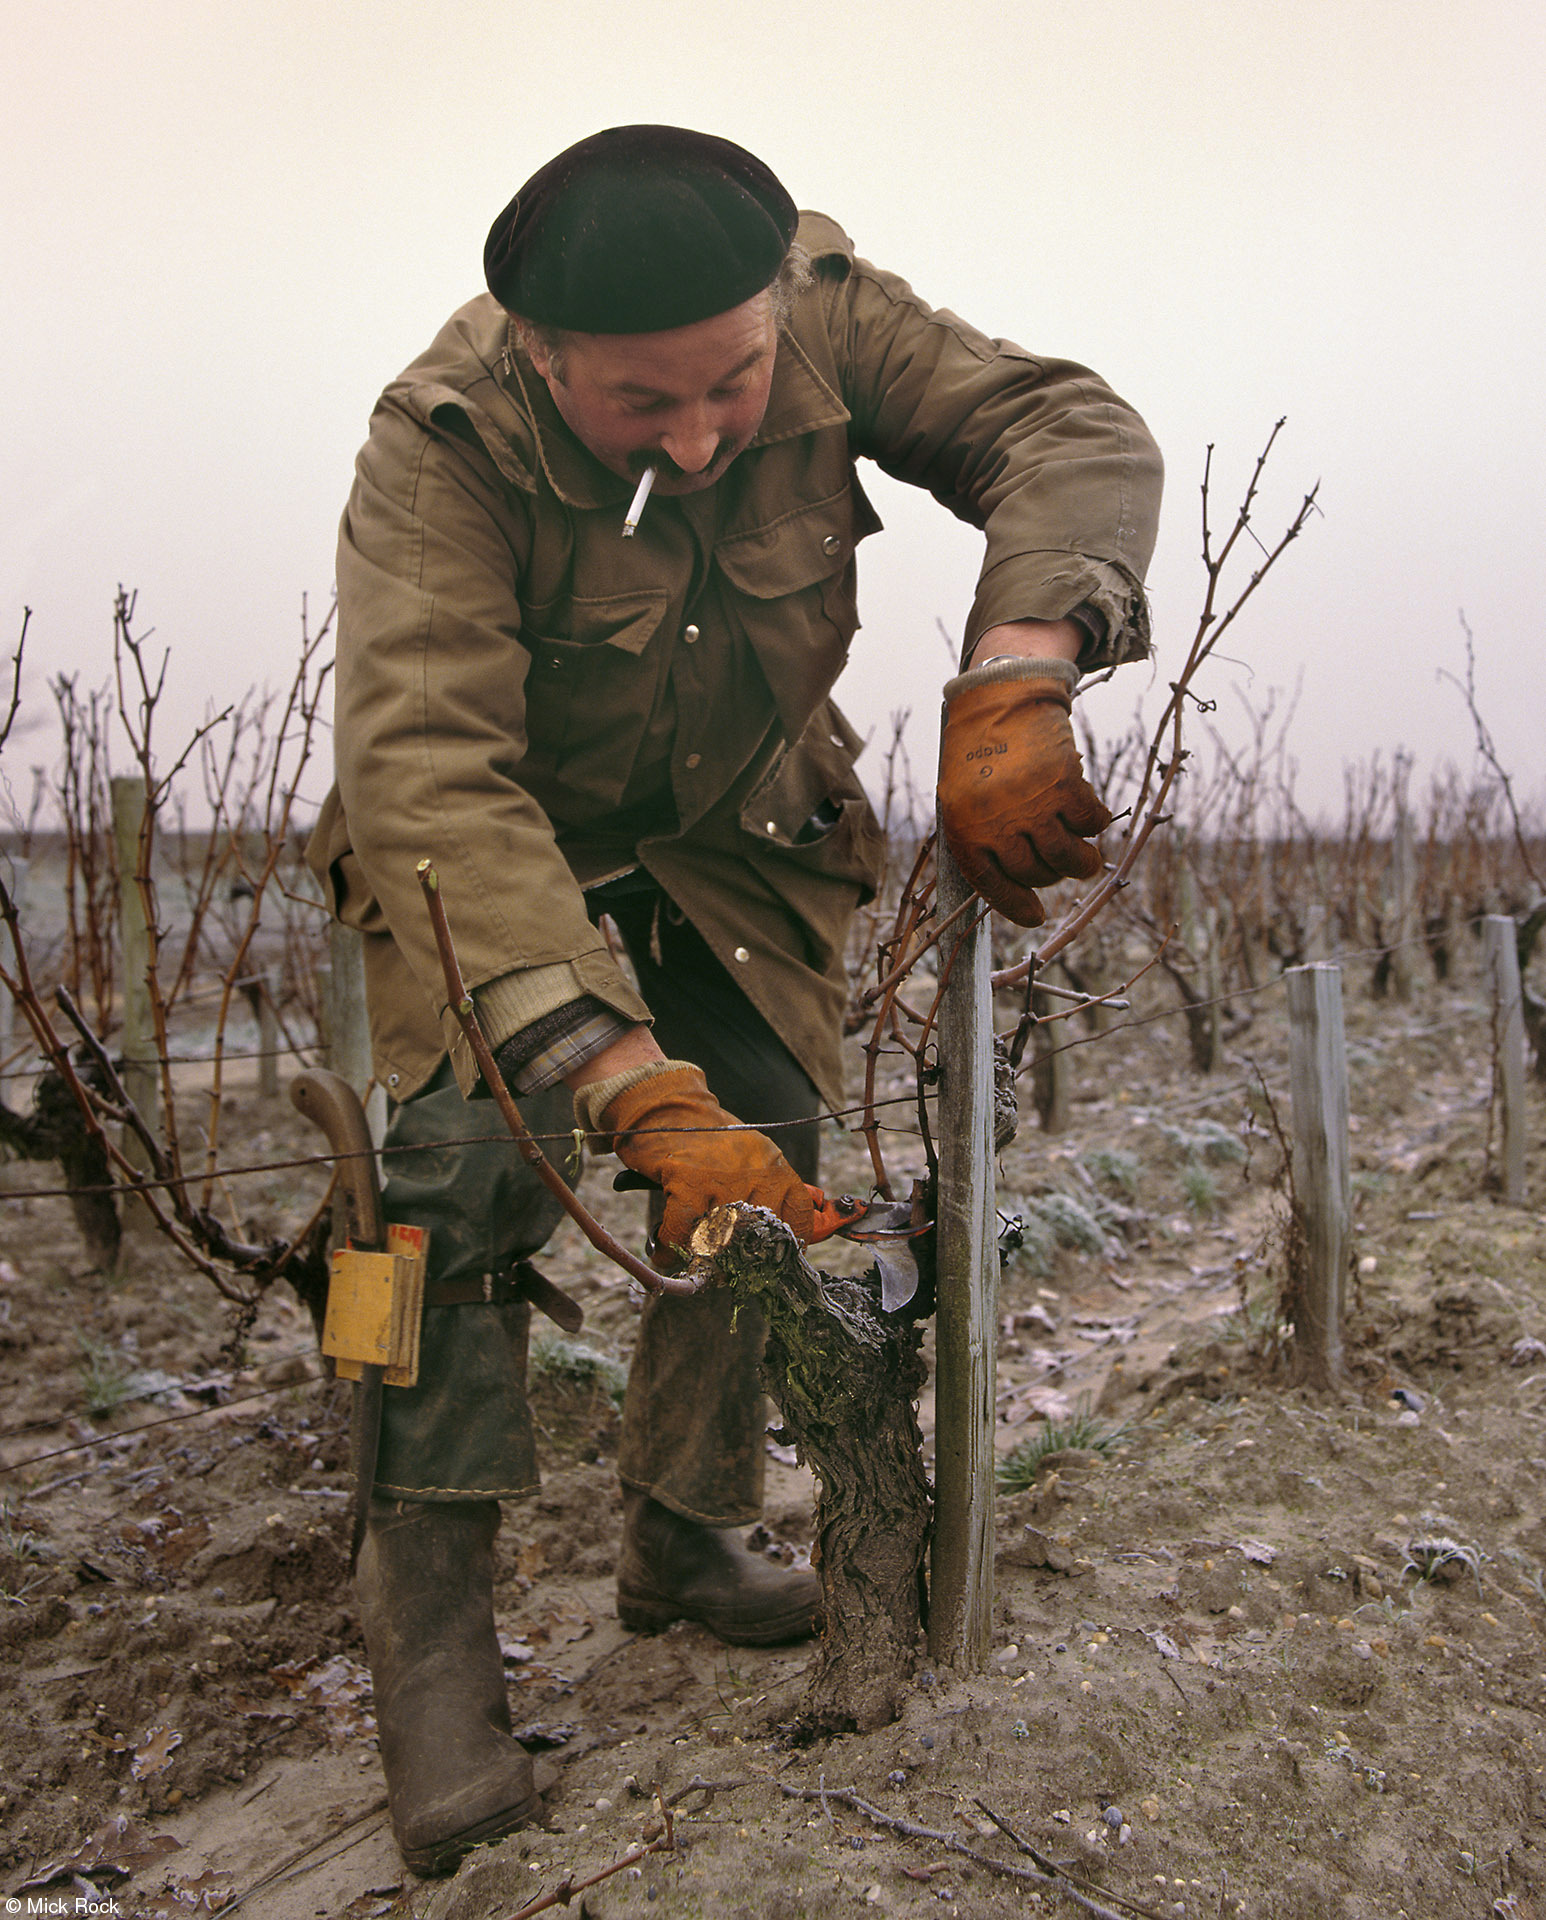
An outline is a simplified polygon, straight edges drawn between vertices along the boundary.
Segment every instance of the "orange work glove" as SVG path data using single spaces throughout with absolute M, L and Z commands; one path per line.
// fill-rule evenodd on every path
M 1079 675 L 1070 662 L 1005 657 L 956 677 L 944 689 L 947 708 L 941 745 L 937 800 L 940 828 L 961 872 L 984 899 L 1005 917 L 1031 928 L 1046 918 L 1035 889 L 1068 877 L 1091 879 L 1102 870 L 1101 855 L 1085 838 L 1102 832 L 1114 819 L 1085 779 L 1071 721 L 1072 689 Z
M 747 1201 L 776 1212 L 806 1245 L 813 1227 L 813 1195 L 767 1136 L 742 1126 L 712 1097 L 700 1068 L 684 1062 L 671 1061 L 612 1096 L 594 1122 L 599 1131 L 612 1135 L 611 1148 L 626 1166 L 664 1188 L 667 1202 L 657 1237 L 662 1247 L 684 1248 L 695 1223 L 715 1206 L 732 1201 Z

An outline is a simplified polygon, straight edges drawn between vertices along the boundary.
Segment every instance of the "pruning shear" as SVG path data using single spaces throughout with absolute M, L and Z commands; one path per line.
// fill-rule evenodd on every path
M 912 1241 L 932 1230 L 934 1223 L 922 1199 L 921 1182 L 908 1202 L 887 1201 L 844 1194 L 829 1198 L 822 1189 L 807 1185 L 814 1209 L 810 1245 L 837 1236 L 870 1249 L 881 1281 L 881 1304 L 884 1312 L 897 1312 L 909 1304 L 919 1291 L 920 1272 Z M 614 1177 L 614 1191 L 645 1190 L 658 1191 L 658 1184 L 627 1168 Z
M 829 1198 L 819 1188 L 809 1187 L 815 1208 L 811 1244 L 836 1235 L 870 1249 L 880 1278 L 882 1311 L 898 1312 L 916 1296 L 921 1278 L 913 1241 L 934 1227 L 917 1188 L 909 1201 L 866 1200 L 850 1194 Z

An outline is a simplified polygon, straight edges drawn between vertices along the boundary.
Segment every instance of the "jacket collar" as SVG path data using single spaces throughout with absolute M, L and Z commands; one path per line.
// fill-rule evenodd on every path
M 626 503 L 633 493 L 633 483 L 612 473 L 586 449 L 559 414 L 547 385 L 518 343 L 513 324 L 509 327 L 502 365 L 507 388 L 514 388 L 535 428 L 538 454 L 544 475 L 560 499 L 577 508 L 604 508 Z M 845 424 L 851 415 L 786 328 L 779 340 L 767 412 L 750 448 L 769 446 L 823 428 Z
M 752 447 L 767 446 L 817 430 L 846 424 L 852 416 L 837 393 L 827 384 L 788 327 L 780 336 L 768 408 Z

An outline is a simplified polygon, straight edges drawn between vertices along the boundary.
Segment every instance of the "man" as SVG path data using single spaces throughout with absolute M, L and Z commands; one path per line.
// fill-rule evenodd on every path
M 359 1585 L 395 1833 L 411 1867 L 430 1873 L 537 1812 L 530 1762 L 511 1737 L 491 1602 L 497 1505 L 537 1483 L 524 1376 L 528 1309 L 511 1271 L 553 1231 L 557 1211 L 472 1092 L 475 1075 L 446 999 L 414 866 L 433 857 L 468 987 L 533 1131 L 563 1135 L 577 1123 L 664 1189 L 657 1238 L 669 1252 L 711 1205 L 748 1198 L 809 1234 L 820 1108 L 840 1105 L 844 934 L 879 873 L 880 834 L 852 767 L 860 742 L 828 697 L 856 628 L 854 548 L 878 524 L 853 467 L 864 454 L 985 530 L 988 549 L 959 676 L 948 684 L 940 815 L 958 860 L 988 900 L 1025 925 L 1041 920 L 1035 887 L 1099 868 L 1089 837 L 1110 821 L 1084 780 L 1068 714 L 1078 672 L 1147 650 L 1141 576 L 1152 546 L 1161 469 L 1143 422 L 1093 375 L 986 338 L 862 261 L 832 221 L 797 210 L 768 168 L 732 143 L 671 127 L 628 127 L 583 140 L 535 174 L 495 222 L 484 257 L 490 294 L 466 305 L 379 402 L 341 529 L 336 781 L 312 853 L 337 914 L 363 932 L 376 1069 L 396 1105 L 388 1134 L 387 1215 L 431 1233 L 419 1385 L 388 1390 Z M 764 1446 L 757 1317 L 711 1294 L 646 1306 L 623 1415 L 619 1617 L 637 1629 L 688 1617 L 731 1642 L 771 1643 L 812 1629 L 818 1583 L 750 1554 L 734 1530 L 759 1514 Z M 606 913 L 622 932 L 637 985 L 617 965 L 595 923 Z

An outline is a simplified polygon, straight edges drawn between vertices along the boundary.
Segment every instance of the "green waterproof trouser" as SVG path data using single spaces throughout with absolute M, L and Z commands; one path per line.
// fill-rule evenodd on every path
M 715 1527 L 749 1523 L 761 1512 L 765 1449 L 760 1361 L 765 1332 L 760 1314 L 715 1289 L 688 1299 L 651 1295 L 643 1311 L 624 1404 L 619 1457 L 620 1479 L 682 1515 Z M 525 1387 L 529 1307 L 478 1303 L 425 1310 L 417 1386 L 385 1389 L 375 1488 L 380 1497 L 432 1501 L 519 1497 L 538 1485 L 535 1445 Z M 446 1062 L 424 1092 L 394 1109 L 384 1143 L 386 1217 L 430 1230 L 429 1279 L 497 1274 L 540 1250 L 563 1218 L 562 1211 L 520 1155 L 489 1100 L 464 1101 Z M 697 933 L 654 889 L 606 904 L 624 937 L 665 1054 L 697 1062 L 719 1102 L 740 1119 L 767 1127 L 802 1178 L 817 1179 L 819 1099 L 813 1084 Z M 534 1133 L 564 1135 L 574 1127 L 572 1096 L 561 1087 L 521 1099 L 523 1118 Z

